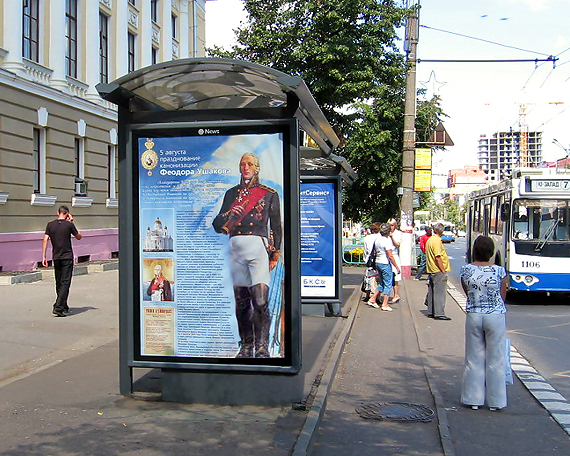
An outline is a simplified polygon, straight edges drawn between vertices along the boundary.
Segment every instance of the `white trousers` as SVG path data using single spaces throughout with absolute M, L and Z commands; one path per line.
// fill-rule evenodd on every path
M 467 313 L 465 328 L 465 365 L 462 388 L 461 400 L 462 404 L 482 406 L 486 402 L 489 407 L 504 408 L 507 404 L 507 396 L 505 372 L 506 346 L 506 323 L 505 314 L 489 314 Z
M 238 235 L 230 238 L 231 272 L 234 286 L 243 287 L 248 287 L 262 283 L 270 285 L 270 275 L 268 254 L 264 243 L 262 237 L 251 235 Z

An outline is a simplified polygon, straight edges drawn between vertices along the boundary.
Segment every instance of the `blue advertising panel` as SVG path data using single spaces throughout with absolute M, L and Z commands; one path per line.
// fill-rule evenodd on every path
M 316 180 L 304 180 L 301 184 L 300 200 L 301 228 L 301 294 L 303 298 L 337 298 L 337 282 L 336 278 L 337 270 L 337 222 L 336 218 L 337 196 L 336 181 Z
M 286 263 L 290 254 L 285 229 L 290 199 L 285 191 L 289 161 L 290 122 L 277 126 L 176 129 L 141 129 L 133 133 L 133 145 L 138 157 L 138 183 L 136 187 L 138 211 L 138 277 L 138 300 L 135 296 L 135 359 L 184 363 L 240 364 L 286 366 L 291 364 L 291 302 L 285 299 L 289 280 Z

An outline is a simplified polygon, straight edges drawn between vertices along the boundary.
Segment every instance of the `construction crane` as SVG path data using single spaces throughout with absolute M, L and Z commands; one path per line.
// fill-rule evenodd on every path
M 526 122 L 526 111 L 527 107 L 525 103 L 521 103 L 519 113 L 519 120 L 520 142 L 519 146 L 520 158 L 520 167 L 528 167 L 529 163 L 528 158 L 529 154 L 528 143 L 528 126 Z

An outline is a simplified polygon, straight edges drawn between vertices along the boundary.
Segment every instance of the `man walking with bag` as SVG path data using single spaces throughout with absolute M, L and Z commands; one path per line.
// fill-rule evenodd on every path
M 44 267 L 48 267 L 47 254 L 47 247 L 48 241 L 51 241 L 52 247 L 52 255 L 55 277 L 57 299 L 53 306 L 53 314 L 57 317 L 65 317 L 69 312 L 69 308 L 67 303 L 73 270 L 74 258 L 71 240 L 72 234 L 78 241 L 83 237 L 73 223 L 73 217 L 69 212 L 68 207 L 61 205 L 57 211 L 58 218 L 48 223 L 45 231 L 42 250 L 43 252 L 43 258 L 42 263 Z

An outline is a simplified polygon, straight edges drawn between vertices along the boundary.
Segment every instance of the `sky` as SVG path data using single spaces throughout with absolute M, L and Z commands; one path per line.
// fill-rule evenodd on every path
M 417 87 L 426 89 L 428 99 L 435 94 L 440 97 L 443 110 L 449 117 L 445 118 L 444 125 L 455 145 L 434 154 L 434 185 L 442 187 L 449 169 L 477 164 L 477 148 L 480 135 L 490 136 L 499 131 L 520 131 L 521 117 L 530 131 L 542 131 L 543 159 L 550 161 L 566 156 L 565 149 L 570 150 L 570 28 L 570 0 L 480 0 L 468 2 L 453 0 L 421 0 L 420 23 L 418 48 Z M 206 2 L 206 44 L 228 47 L 233 43 L 233 31 L 246 17 L 240 0 L 217 0 Z M 528 59 L 532 62 L 500 63 L 433 63 L 426 60 L 517 60 Z M 557 63 L 533 61 L 550 57 L 558 57 Z M 562 145 L 553 144 L 553 139 Z

